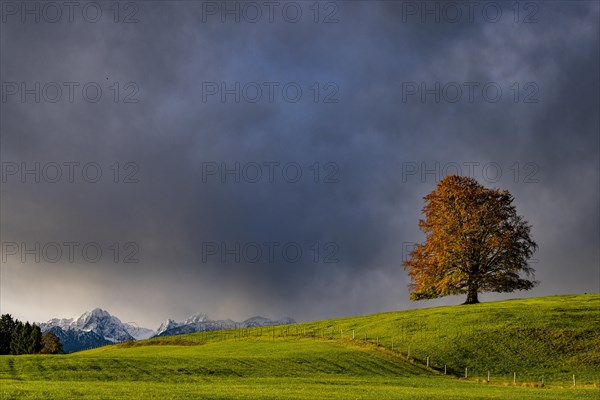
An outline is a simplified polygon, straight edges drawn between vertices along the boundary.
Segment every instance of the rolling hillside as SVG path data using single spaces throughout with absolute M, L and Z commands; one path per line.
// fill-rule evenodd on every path
M 599 335 L 596 331 L 600 309 L 600 295 L 577 295 L 506 301 L 469 306 L 457 306 L 386 313 L 269 328 L 249 328 L 157 338 L 104 347 L 63 356 L 4 356 L 0 358 L 0 381 L 3 398 L 140 398 L 182 399 L 188 398 L 280 398 L 459 399 L 596 399 L 600 393 Z M 484 383 L 488 369 L 491 374 L 491 384 Z M 572 387 L 572 374 L 577 378 L 576 388 Z M 462 378 L 466 366 L 470 379 Z M 430 357 L 430 368 L 425 367 L 426 357 Z M 517 371 L 517 385 L 511 383 Z M 443 365 L 447 367 L 448 376 L 444 376 Z M 410 345 L 411 357 L 406 357 Z
M 337 338 L 340 329 L 347 333 L 355 329 L 355 337 L 364 339 L 365 333 L 370 343 L 379 340 L 379 344 L 391 348 L 394 339 L 395 350 L 407 355 L 410 347 L 410 356 L 426 363 L 426 357 L 430 357 L 430 365 L 440 370 L 447 364 L 448 371 L 463 376 L 465 367 L 471 371 L 469 375 L 485 376 L 489 370 L 494 375 L 512 380 L 515 371 L 520 379 L 534 381 L 544 376 L 545 382 L 568 383 L 574 374 L 589 384 L 600 381 L 600 294 L 586 295 L 552 296 L 546 297 L 434 308 L 377 314 L 361 317 L 345 318 L 306 324 L 306 329 L 320 330 L 326 334 L 333 332 Z

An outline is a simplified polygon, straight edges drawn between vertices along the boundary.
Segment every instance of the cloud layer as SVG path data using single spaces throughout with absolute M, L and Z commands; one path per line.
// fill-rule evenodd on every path
M 442 3 L 374 2 L 320 3 L 317 22 L 308 2 L 283 3 L 270 14 L 262 5 L 260 18 L 241 2 L 146 2 L 115 12 L 106 5 L 98 22 L 87 22 L 80 10 L 56 23 L 20 19 L 23 10 L 4 9 L 1 29 L 1 159 L 3 167 L 1 240 L 4 245 L 1 290 L 1 310 L 32 321 L 74 315 L 99 306 L 122 318 L 155 328 L 166 317 L 181 319 L 200 310 L 215 318 L 243 319 L 256 314 L 276 317 L 286 315 L 302 320 L 413 307 L 408 301 L 407 278 L 401 266 L 404 245 L 424 239 L 417 228 L 423 196 L 435 188 L 436 179 L 459 168 L 487 186 L 507 188 L 515 195 L 518 212 L 531 222 L 539 247 L 536 268 L 541 285 L 534 291 L 516 296 L 598 291 L 599 235 L 598 3 L 544 2 L 517 14 L 506 3 L 495 3 L 503 12 L 497 19 L 494 6 L 474 10 L 470 21 L 466 8 L 459 23 Z M 101 247 L 102 257 L 95 263 L 81 253 L 86 242 L 90 253 Z M 61 243 L 62 258 L 56 263 L 46 262 L 56 254 L 48 243 Z M 20 176 L 25 168 L 34 170 L 39 162 L 40 182 L 36 183 L 35 172 Z M 64 242 L 77 242 L 71 261 Z M 22 262 L 23 244 L 35 250 Z M 5 246 L 7 242 L 19 244 L 15 254 Z M 452 297 L 428 304 L 457 303 Z M 303 12 L 297 23 L 290 22 L 298 9 Z M 37 241 L 41 262 L 33 260 Z

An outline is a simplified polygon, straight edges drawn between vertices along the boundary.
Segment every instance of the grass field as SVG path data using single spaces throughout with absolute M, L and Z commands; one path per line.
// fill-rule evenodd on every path
M 3 399 L 186 399 L 194 398 L 229 399 L 287 398 L 302 399 L 562 399 L 598 399 L 600 375 L 600 335 L 596 332 L 600 311 L 600 294 L 541 298 L 387 313 L 271 328 L 259 328 L 194 334 L 154 339 L 112 346 L 61 356 L 0 356 L 0 384 Z M 467 366 L 471 379 L 459 378 Z M 485 383 L 483 377 L 491 369 L 491 383 Z M 512 385 L 512 372 L 517 372 L 518 382 Z M 443 374 L 443 364 L 455 376 Z M 577 376 L 577 387 L 572 387 L 572 374 Z M 433 368 L 425 367 L 427 355 Z M 411 358 L 406 357 L 410 345 Z M 545 386 L 540 384 L 544 374 Z

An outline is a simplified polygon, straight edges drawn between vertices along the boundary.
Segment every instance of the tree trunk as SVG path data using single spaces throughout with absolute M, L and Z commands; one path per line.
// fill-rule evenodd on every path
M 475 304 L 479 303 L 478 296 L 477 288 L 473 286 L 470 286 L 468 290 L 467 299 L 465 303 L 463 304 Z

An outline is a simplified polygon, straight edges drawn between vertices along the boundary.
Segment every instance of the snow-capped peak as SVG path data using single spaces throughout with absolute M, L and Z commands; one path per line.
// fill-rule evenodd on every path
M 180 326 L 180 323 L 178 323 L 172 319 L 168 319 L 160 325 L 156 332 L 156 336 L 170 329 Z
M 107 311 L 99 308 L 96 308 L 91 311 L 84 312 L 81 316 L 76 319 L 53 319 L 44 324 L 41 324 L 42 330 L 47 330 L 55 326 L 57 326 L 64 330 L 70 330 L 88 332 L 93 332 L 107 340 L 113 342 L 119 342 L 151 337 L 154 333 L 152 330 L 138 327 L 132 324 L 126 324 L 120 321 L 117 317 L 113 316 Z
M 166 331 L 187 325 L 193 325 L 200 324 L 204 322 L 210 321 L 209 317 L 203 313 L 196 313 L 189 317 L 183 322 L 178 322 L 172 319 L 168 319 L 160 325 L 155 334 L 159 335 Z
M 155 332 L 151 329 L 140 327 L 136 324 L 132 322 L 124 324 L 126 330 L 134 339 L 139 340 L 147 339 L 155 335 Z
M 125 341 L 146 339 L 156 335 L 164 336 L 168 335 L 225 329 L 230 329 L 246 327 L 291 324 L 296 322 L 292 319 L 287 317 L 277 320 L 273 320 L 258 315 L 241 322 L 236 322 L 229 319 L 225 320 L 211 320 L 205 313 L 197 313 L 189 317 L 184 322 L 178 322 L 172 319 L 168 319 L 162 323 L 156 332 L 146 328 L 140 327 L 133 323 L 124 323 L 118 318 L 112 315 L 107 311 L 100 308 L 96 308 L 85 312 L 80 317 L 65 319 L 54 318 L 45 323 L 40 324 L 41 329 L 45 332 L 55 327 L 62 329 L 63 331 L 84 332 L 95 335 L 98 339 L 115 343 Z
M 183 324 L 190 324 L 202 322 L 209 321 L 209 317 L 206 314 L 202 313 L 198 313 L 191 316 L 183 322 L 185 323 Z

